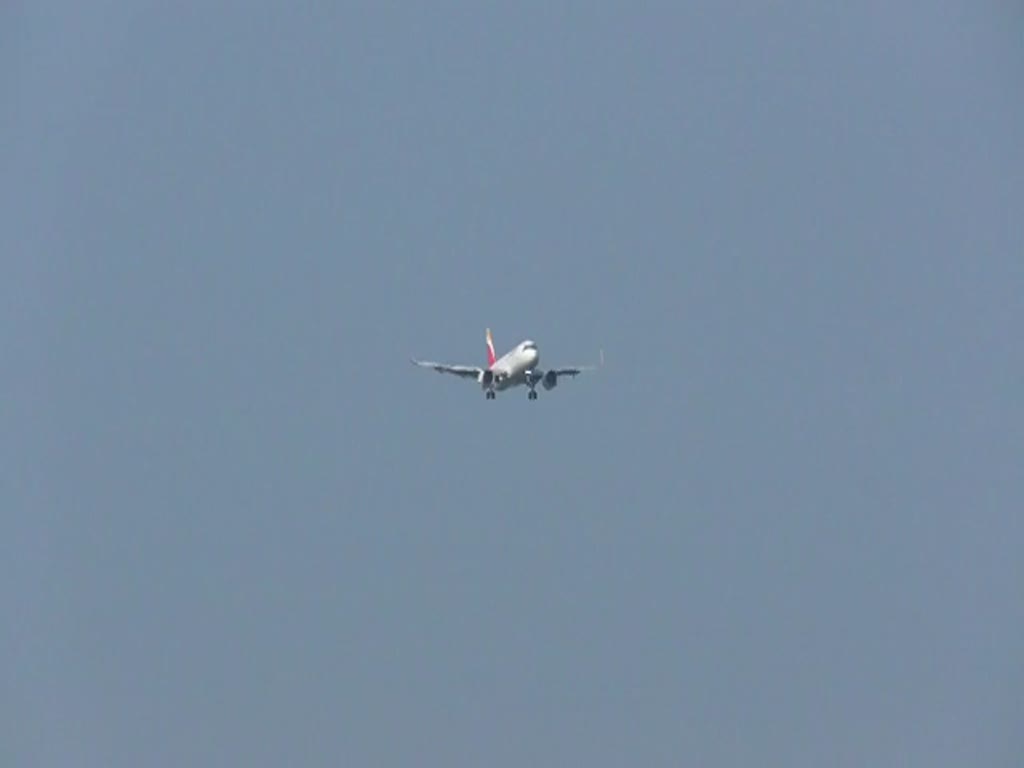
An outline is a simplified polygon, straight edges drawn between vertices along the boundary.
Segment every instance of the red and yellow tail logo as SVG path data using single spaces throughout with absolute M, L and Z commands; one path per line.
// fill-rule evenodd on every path
M 486 340 L 488 355 L 488 367 L 492 366 L 496 360 L 496 356 L 491 331 L 488 327 L 486 330 Z

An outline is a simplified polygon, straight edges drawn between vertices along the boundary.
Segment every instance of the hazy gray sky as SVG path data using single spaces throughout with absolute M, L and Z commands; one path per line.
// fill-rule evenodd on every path
M 0 13 L 0 342 L 3 354 L 0 508 L 0 763 L 30 766 L 335 765 L 556 766 L 1020 766 L 1024 760 L 1024 522 L 1024 359 L 1024 129 L 1022 15 L 1012 2 L 922 3 L 7 3 Z M 590 363 L 604 347 L 607 366 L 529 402 L 518 389 L 488 403 L 475 385 L 411 367 L 409 356 L 476 364 L 489 325 L 501 349 L 530 336 L 548 365 Z

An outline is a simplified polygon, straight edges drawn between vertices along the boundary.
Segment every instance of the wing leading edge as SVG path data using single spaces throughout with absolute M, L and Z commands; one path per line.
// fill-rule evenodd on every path
M 535 385 L 543 380 L 547 376 L 552 377 L 556 380 L 564 376 L 574 377 L 580 374 L 596 370 L 604 365 L 604 355 L 603 350 L 601 350 L 598 364 L 578 366 L 543 369 L 539 368 L 529 372 L 527 377 L 531 385 Z
M 452 365 L 429 361 L 420 361 L 412 358 L 411 362 L 417 366 L 432 369 L 439 373 L 446 373 L 455 375 L 464 378 L 480 379 L 484 369 L 476 366 L 460 365 Z
M 576 376 L 582 373 L 596 370 L 604 365 L 604 353 L 602 348 L 599 353 L 599 363 L 595 364 L 580 366 L 548 369 L 547 373 L 554 373 L 557 377 L 568 376 Z M 546 372 L 540 371 L 541 376 Z

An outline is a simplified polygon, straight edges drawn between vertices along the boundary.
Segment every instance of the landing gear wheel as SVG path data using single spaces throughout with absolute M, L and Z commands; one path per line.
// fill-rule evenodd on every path
M 539 397 L 538 396 L 537 392 L 534 390 L 530 390 L 528 394 L 528 399 L 531 400 L 535 400 Z

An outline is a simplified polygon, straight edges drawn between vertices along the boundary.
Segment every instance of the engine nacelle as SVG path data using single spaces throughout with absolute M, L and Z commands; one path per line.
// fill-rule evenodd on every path
M 542 385 L 547 390 L 553 389 L 557 384 L 557 373 L 554 371 L 549 371 L 542 377 Z
M 490 387 L 494 382 L 494 372 L 491 370 L 484 370 L 481 375 L 480 379 L 481 383 L 484 387 Z

